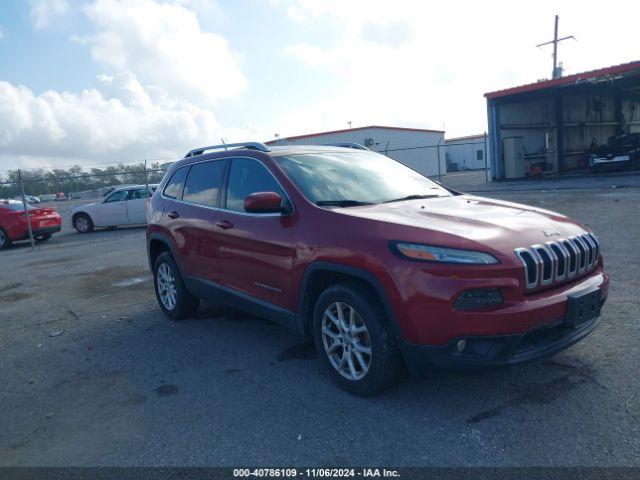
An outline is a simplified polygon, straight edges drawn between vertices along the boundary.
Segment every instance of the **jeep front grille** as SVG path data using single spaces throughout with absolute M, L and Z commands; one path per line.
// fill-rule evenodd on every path
M 531 289 L 570 279 L 589 271 L 597 265 L 599 257 L 599 243 L 596 237 L 590 233 L 535 245 L 527 248 L 517 248 L 514 252 L 525 268 L 525 280 L 527 289 Z

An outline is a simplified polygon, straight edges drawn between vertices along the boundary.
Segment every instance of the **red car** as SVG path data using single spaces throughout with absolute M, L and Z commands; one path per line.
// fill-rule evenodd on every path
M 27 216 L 22 202 L 11 200 L 0 200 L 0 249 L 8 247 L 15 241 L 24 240 L 29 239 Z M 36 208 L 28 205 L 29 211 L 29 218 L 35 241 L 42 242 L 51 238 L 52 234 L 61 230 L 62 220 L 60 215 L 52 208 Z
M 228 304 L 281 323 L 314 338 L 319 355 L 334 379 L 346 390 L 363 396 L 372 394 L 396 381 L 404 365 L 418 373 L 434 366 L 465 369 L 517 364 L 551 355 L 581 340 L 596 327 L 609 285 L 597 238 L 587 227 L 560 214 L 524 205 L 461 194 L 447 189 L 394 160 L 361 147 L 282 146 L 272 147 L 256 143 L 242 145 L 199 148 L 172 166 L 149 203 L 147 245 L 159 306 L 172 320 L 195 315 L 200 298 Z

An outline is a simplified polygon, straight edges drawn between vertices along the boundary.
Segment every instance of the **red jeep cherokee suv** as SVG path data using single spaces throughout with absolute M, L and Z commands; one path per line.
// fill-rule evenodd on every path
M 595 327 L 609 289 L 597 238 L 586 227 L 558 213 L 532 207 L 452 192 L 392 159 L 358 146 L 292 146 L 270 147 L 256 143 L 197 148 L 172 165 L 148 206 L 147 249 L 160 308 L 173 320 L 195 315 L 199 299 L 216 300 L 283 324 L 314 338 L 318 352 L 334 379 L 346 390 L 368 396 L 394 382 L 404 365 L 417 372 L 431 366 L 464 369 L 516 364 L 556 353 L 587 336 Z

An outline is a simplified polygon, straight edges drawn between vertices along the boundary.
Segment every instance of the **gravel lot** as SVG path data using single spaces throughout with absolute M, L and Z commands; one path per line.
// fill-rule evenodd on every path
M 170 323 L 157 308 L 145 253 L 143 227 L 78 235 L 69 227 L 32 253 L 24 244 L 0 253 L 0 465 L 87 466 L 179 465 L 216 466 L 260 465 L 519 466 L 640 466 L 640 363 L 639 280 L 640 187 L 619 189 L 493 192 L 492 196 L 561 211 L 590 225 L 599 234 L 612 284 L 600 327 L 586 340 L 548 361 L 472 375 L 437 371 L 426 380 L 406 379 L 396 388 L 372 399 L 358 399 L 337 389 L 322 370 L 312 345 L 282 328 L 258 318 L 205 306 L 198 319 Z M 64 215 L 70 205 L 58 205 Z

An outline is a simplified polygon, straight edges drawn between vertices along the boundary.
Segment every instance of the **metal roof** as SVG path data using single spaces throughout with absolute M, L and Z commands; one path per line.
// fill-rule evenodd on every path
M 440 130 L 425 129 L 402 127 L 383 126 L 375 125 L 369 125 L 371 126 L 357 127 L 353 128 L 322 132 L 300 135 L 283 138 L 266 142 L 267 145 L 272 145 L 277 144 L 278 141 L 295 140 L 305 138 L 315 137 L 324 135 L 344 133 L 369 129 L 381 129 L 392 130 L 407 131 L 429 133 L 444 133 L 444 131 Z
M 458 141 L 469 140 L 480 138 L 484 138 L 485 134 L 483 132 L 482 134 L 478 134 L 465 136 L 449 138 L 445 138 L 444 141 L 445 143 Z
M 328 152 L 347 152 L 352 153 L 365 152 L 370 151 L 367 149 L 363 150 L 347 147 L 343 147 L 335 145 L 282 145 L 278 146 L 272 146 L 268 154 L 273 157 L 277 156 L 281 156 L 301 154 L 319 153 Z
M 118 191 L 133 189 L 142 189 L 146 187 L 148 185 L 142 184 L 140 185 L 131 185 L 119 186 L 115 188 L 110 192 L 108 193 L 112 193 Z M 149 183 L 148 186 L 151 187 L 156 187 L 156 188 L 160 185 L 157 183 Z
M 635 70 L 640 70 L 640 60 L 627 63 L 608 67 L 579 73 L 562 77 L 509 88 L 492 92 L 485 93 L 486 99 L 493 99 L 511 95 L 542 90 L 549 88 L 596 81 L 601 79 L 601 77 L 606 77 L 617 76 Z

